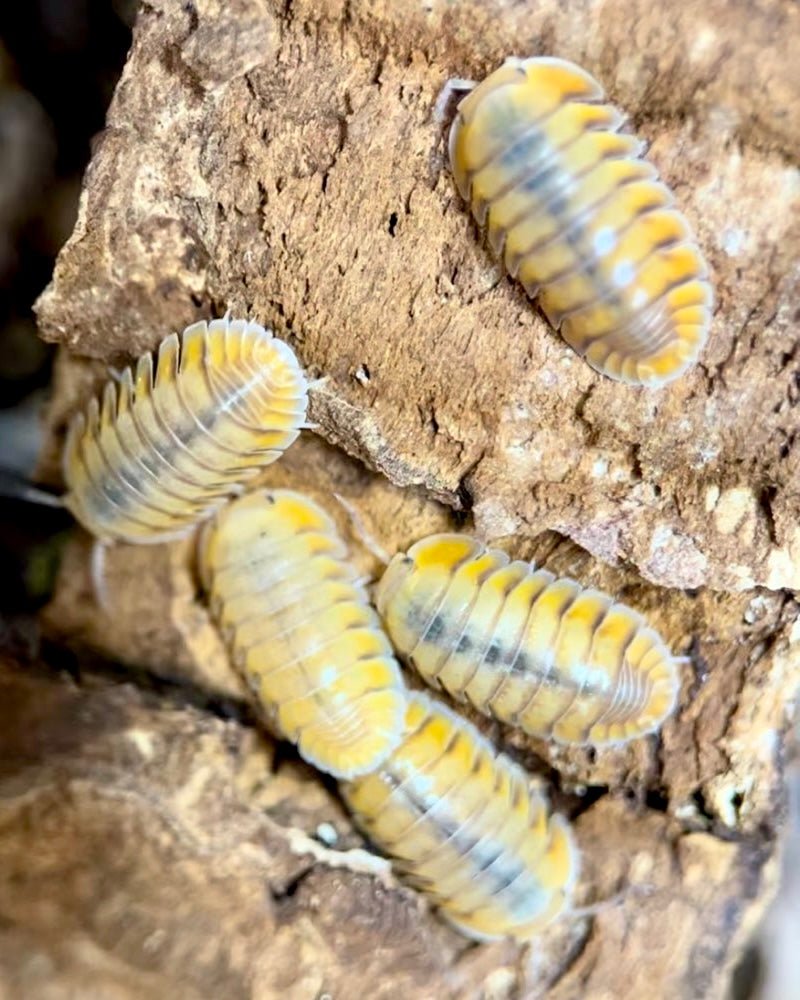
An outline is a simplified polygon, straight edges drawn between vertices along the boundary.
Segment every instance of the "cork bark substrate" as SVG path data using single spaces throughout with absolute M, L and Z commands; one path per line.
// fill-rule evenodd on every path
M 288 340 L 312 376 L 328 376 L 312 397 L 316 425 L 263 479 L 307 491 L 333 512 L 366 574 L 381 570 L 362 542 L 365 531 L 391 553 L 433 530 L 465 530 L 620 597 L 647 615 L 685 663 L 679 708 L 660 734 L 623 748 L 565 750 L 480 718 L 472 720 L 547 787 L 553 805 L 572 819 L 584 861 L 575 903 L 595 910 L 561 920 L 530 945 L 471 944 L 440 922 L 419 895 L 402 886 L 352 827 L 333 786 L 262 730 L 197 591 L 191 540 L 171 546 L 113 547 L 105 571 L 106 607 L 98 607 L 88 575 L 90 540 L 76 529 L 44 625 L 69 660 L 2 666 L 0 710 L 7 748 L 0 769 L 0 981 L 28 996 L 331 998 L 710 998 L 726 996 L 732 968 L 773 890 L 783 819 L 782 764 L 800 672 L 800 526 L 798 299 L 800 83 L 789 52 L 800 16 L 787 0 L 652 3 L 357 0 L 152 0 L 140 9 L 129 57 L 86 176 L 78 223 L 37 306 L 42 336 L 61 344 L 40 474 L 55 484 L 66 421 L 117 367 L 199 317 L 250 315 Z M 711 262 L 718 303 L 708 347 L 691 373 L 660 392 L 633 389 L 597 376 L 557 335 L 494 260 L 453 187 L 433 103 L 448 76 L 479 79 L 509 55 L 552 54 L 577 61 L 597 76 L 651 147 L 649 154 L 677 196 Z

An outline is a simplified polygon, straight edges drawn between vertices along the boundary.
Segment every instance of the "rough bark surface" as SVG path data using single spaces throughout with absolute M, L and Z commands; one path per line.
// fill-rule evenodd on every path
M 583 997 L 722 997 L 738 948 L 769 896 L 782 816 L 782 738 L 800 675 L 798 607 L 789 590 L 800 582 L 798 364 L 792 297 L 797 288 L 797 148 L 800 96 L 788 49 L 799 15 L 788 2 L 679 4 L 665 14 L 640 0 L 584 4 L 293 2 L 159 0 L 142 6 L 131 53 L 86 179 L 80 219 L 38 308 L 43 335 L 61 344 L 42 472 L 54 480 L 64 425 L 106 373 L 199 316 L 245 311 L 286 335 L 311 373 L 329 377 L 312 402 L 320 436 L 305 436 L 264 479 L 308 491 L 332 510 L 367 574 L 380 568 L 359 537 L 366 531 L 391 553 L 429 531 L 465 526 L 553 569 L 616 593 L 646 614 L 687 662 L 679 710 L 659 737 L 600 753 L 558 749 L 480 719 L 481 728 L 551 787 L 554 804 L 574 819 L 584 862 L 578 903 L 623 896 L 591 919 L 565 920 L 530 948 L 467 946 L 410 894 L 343 849 L 361 846 L 330 785 L 262 738 L 239 710 L 223 718 L 245 696 L 204 608 L 192 571 L 193 541 L 169 547 L 115 547 L 107 555 L 105 610 L 96 605 L 88 572 L 89 539 L 76 532 L 44 623 L 50 634 L 74 648 L 88 673 L 78 685 L 40 672 L 7 674 L 11 757 L 1 785 L 8 928 L 0 931 L 1 964 L 29 985 L 47 961 L 64 995 L 94 973 L 120 998 L 182 989 L 185 996 Z M 696 370 L 661 393 L 633 390 L 600 378 L 572 353 L 492 260 L 452 186 L 431 110 L 442 83 L 451 75 L 480 77 L 508 55 L 543 52 L 571 57 L 596 73 L 652 146 L 652 156 L 678 194 L 713 265 L 719 303 L 709 345 Z M 180 683 L 145 692 L 91 672 L 97 651 L 115 662 Z M 340 838 L 331 853 L 313 838 L 320 822 L 334 823 Z M 26 863 L 17 854 L 33 835 L 42 842 Z M 335 491 L 355 510 L 360 526 L 330 496 Z
M 159 0 L 141 10 L 131 54 L 88 176 L 80 219 L 38 310 L 43 335 L 85 356 L 119 363 L 202 314 L 246 310 L 289 336 L 307 365 L 331 377 L 318 405 L 322 434 L 402 485 L 419 484 L 455 507 L 472 504 L 477 525 L 488 536 L 555 528 L 606 561 L 627 560 L 652 582 L 674 587 L 777 588 L 800 586 L 800 447 L 797 443 L 798 364 L 796 330 L 800 185 L 794 165 L 800 85 L 790 60 L 790 41 L 800 29 L 797 7 L 778 0 L 754 6 L 728 0 L 673 5 L 667 26 L 662 10 L 641 0 L 536 4 L 464 3 L 204 1 L 195 5 Z M 551 330 L 515 284 L 501 274 L 458 198 L 443 160 L 442 130 L 431 117 L 435 97 L 449 75 L 480 78 L 508 54 L 541 52 L 569 57 L 593 70 L 651 145 L 651 156 L 679 197 L 712 264 L 719 304 L 708 347 L 694 372 L 660 393 L 623 387 L 595 374 Z

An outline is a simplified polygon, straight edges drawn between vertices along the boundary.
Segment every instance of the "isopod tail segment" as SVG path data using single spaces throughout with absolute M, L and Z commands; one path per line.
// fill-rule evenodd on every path
M 396 555 L 376 587 L 376 605 L 395 649 L 430 685 L 474 706 L 477 710 L 539 738 L 570 744 L 601 746 L 629 741 L 656 730 L 675 708 L 680 683 L 676 661 L 663 641 L 639 613 L 605 594 L 509 557 L 467 535 L 439 534 L 418 541 L 407 552 Z
M 247 680 L 264 715 L 276 733 L 296 744 L 301 756 L 317 768 L 338 778 L 352 777 L 375 768 L 396 746 L 402 734 L 406 693 L 398 663 L 329 514 L 307 497 L 288 490 L 265 490 L 245 495 L 223 508 L 203 530 L 198 549 L 200 578 L 209 596 L 212 611 L 235 664 Z
M 508 273 L 520 282 L 568 344 L 601 374 L 628 384 L 657 388 L 679 377 L 696 361 L 707 339 L 714 304 L 708 267 L 670 190 L 659 180 L 656 169 L 644 159 L 645 144 L 623 130 L 624 114 L 606 102 L 602 86 L 588 72 L 563 59 L 540 57 L 527 59 L 509 58 L 460 101 L 449 132 L 449 160 L 456 186 Z M 440 112 L 451 90 L 464 88 L 465 81 L 452 81 L 436 104 Z
M 540 793 L 529 786 L 527 774 L 507 757 L 499 753 L 471 724 L 434 699 L 418 692 L 409 692 L 402 741 L 377 770 L 339 786 L 356 822 L 373 843 L 393 860 L 393 865 L 409 884 L 426 894 L 449 924 L 474 941 L 510 937 L 521 941 L 533 938 L 569 906 L 579 869 L 579 855 L 568 823 L 560 816 L 552 814 Z

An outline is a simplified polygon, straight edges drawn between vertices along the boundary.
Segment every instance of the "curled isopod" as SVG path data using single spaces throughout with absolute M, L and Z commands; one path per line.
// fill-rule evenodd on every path
M 140 356 L 137 365 L 106 385 L 100 404 L 93 398 L 86 413 L 77 413 L 70 426 L 62 462 L 68 491 L 63 502 L 78 520 L 102 541 L 157 543 L 181 537 L 268 465 L 280 457 L 304 426 L 307 407 L 307 381 L 291 348 L 257 323 L 226 318 L 187 326 L 181 337 L 171 334 L 159 346 L 155 376 L 152 355 Z
M 402 743 L 376 771 L 341 786 L 343 797 L 369 839 L 393 859 L 394 866 L 407 881 L 430 897 L 445 918 L 464 934 L 479 941 L 508 936 L 524 941 L 539 932 L 568 906 L 579 869 L 579 856 L 566 821 L 550 813 L 543 797 L 529 786 L 526 772 L 493 748 L 472 725 L 432 699 L 415 692 L 409 694 Z
M 508 272 L 519 281 L 571 347 L 601 373 L 626 383 L 658 387 L 678 377 L 696 360 L 708 336 L 713 297 L 706 263 L 670 191 L 643 157 L 645 143 L 621 131 L 624 115 L 606 102 L 602 86 L 583 69 L 559 58 L 510 58 L 460 101 L 449 135 L 449 157 L 456 185 Z
M 392 559 L 376 589 L 376 602 L 388 634 L 399 654 L 414 666 L 424 680 L 483 712 L 535 736 L 564 743 L 597 745 L 631 740 L 657 728 L 674 709 L 680 684 L 676 661 L 660 637 L 637 612 L 605 594 L 521 561 L 510 561 L 506 553 L 491 549 L 469 536 L 441 534 L 425 538 Z
M 286 490 L 273 490 L 245 495 L 223 508 L 204 529 L 199 546 L 200 576 L 211 598 L 211 606 L 234 661 L 248 681 L 262 709 L 278 733 L 297 744 L 300 753 L 309 763 L 337 777 L 349 777 L 377 767 L 400 740 L 405 708 L 405 692 L 400 669 L 365 590 L 347 556 L 347 550 L 328 514 L 305 496 Z

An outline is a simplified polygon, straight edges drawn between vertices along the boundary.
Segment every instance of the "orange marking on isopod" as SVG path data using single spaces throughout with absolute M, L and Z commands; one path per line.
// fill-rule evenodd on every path
M 180 337 L 172 333 L 159 345 L 156 369 L 149 353 L 105 386 L 101 402 L 93 398 L 86 412 L 77 414 L 70 425 L 63 457 L 64 476 L 68 490 L 63 503 L 85 527 L 103 541 L 157 543 L 181 537 L 213 512 L 269 464 L 278 459 L 299 434 L 307 411 L 307 381 L 291 348 L 257 323 L 227 318 L 190 325 Z
M 279 733 L 296 744 L 301 755 L 312 765 L 337 777 L 349 777 L 376 768 L 400 740 L 405 708 L 405 691 L 399 666 L 366 592 L 329 515 L 309 499 L 288 490 L 255 491 L 230 503 L 204 528 L 199 547 L 200 571 L 214 614 L 236 664 L 247 679 L 262 709 Z
M 636 611 L 600 592 L 519 561 L 510 561 L 506 553 L 491 549 L 467 535 L 432 535 L 394 557 L 376 588 L 376 602 L 388 634 L 400 656 L 412 664 L 426 682 L 475 707 L 534 736 L 566 743 L 599 745 L 627 741 L 655 730 L 674 709 L 679 688 L 677 663 L 661 638 Z
M 460 101 L 449 135 L 450 162 L 457 188 L 507 269 L 539 303 L 549 321 L 590 365 L 605 375 L 630 384 L 657 387 L 675 379 L 696 361 L 707 339 L 713 303 L 707 265 L 670 191 L 658 178 L 655 168 L 643 158 L 644 143 L 620 131 L 624 116 L 606 101 L 602 87 L 588 72 L 562 59 L 543 58 L 509 59 Z M 692 305 L 683 310 L 677 300 Z
M 467 936 L 479 940 L 509 937 L 524 941 L 539 932 L 568 907 L 579 869 L 579 856 L 567 823 L 559 815 L 551 815 L 543 797 L 529 786 L 527 773 L 498 751 L 470 724 L 436 701 L 414 691 L 409 694 L 402 741 L 377 770 L 341 786 L 343 797 L 363 830 L 375 845 L 392 858 L 394 867 L 412 885 L 427 895 L 447 920 Z

